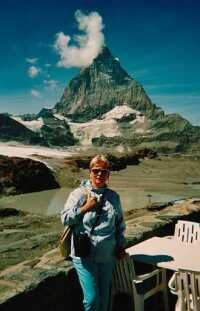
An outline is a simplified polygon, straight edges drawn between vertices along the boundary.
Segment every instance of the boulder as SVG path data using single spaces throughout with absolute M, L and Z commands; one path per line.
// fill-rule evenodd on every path
M 44 163 L 27 158 L 0 156 L 0 195 L 12 195 L 24 193 L 40 191 L 50 189 L 58 188 L 59 186 L 52 172 Z

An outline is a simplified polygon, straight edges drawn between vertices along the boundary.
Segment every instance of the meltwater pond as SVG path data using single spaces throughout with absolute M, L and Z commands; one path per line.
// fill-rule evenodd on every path
M 109 187 L 115 190 L 120 194 L 122 205 L 124 210 L 130 210 L 144 208 L 148 205 L 149 201 L 154 202 L 159 202 L 163 203 L 186 198 L 196 198 L 200 197 L 200 157 L 168 156 L 163 156 L 156 159 L 150 159 L 142 161 L 139 165 L 126 166 L 127 168 L 117 172 L 111 172 L 111 176 L 109 182 Z M 0 199 L 0 207 L 11 207 L 22 210 L 45 215 L 57 215 L 63 207 L 65 201 L 73 188 L 63 188 L 14 196 L 6 197 Z M 87 170 L 85 177 L 88 173 Z
M 162 158 L 162 161 L 156 160 L 150 160 L 141 162 L 140 165 L 133 166 L 129 166 L 125 169 L 118 172 L 112 172 L 109 182 L 109 187 L 116 191 L 120 194 L 123 210 L 129 210 L 145 208 L 149 202 L 159 202 L 163 203 L 186 198 L 191 198 L 200 197 L 200 162 L 194 161 L 181 162 L 181 159 Z M 38 214 L 49 215 L 54 215 L 59 214 L 69 194 L 74 189 L 70 188 L 65 187 L 57 189 L 6 197 L 0 199 L 0 207 L 10 207 Z M 199 168 L 199 171 L 193 168 Z
M 0 207 L 9 207 L 29 212 L 36 214 L 49 215 L 55 215 L 60 213 L 69 194 L 73 189 L 71 188 L 63 188 L 57 189 L 44 191 L 5 197 L 0 199 Z M 144 191 L 136 189 L 116 189 L 120 195 L 122 204 L 124 210 L 130 210 L 134 209 L 143 208 L 147 205 L 148 201 L 148 193 Z M 175 196 L 157 193 L 153 193 L 152 196 L 152 201 L 166 202 L 167 201 L 174 200 L 182 198 L 181 196 Z

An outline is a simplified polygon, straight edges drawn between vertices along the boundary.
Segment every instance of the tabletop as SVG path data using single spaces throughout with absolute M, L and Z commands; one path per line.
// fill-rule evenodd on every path
M 179 269 L 183 269 L 195 271 L 200 271 L 200 241 L 192 244 L 184 243 L 175 238 L 171 237 L 153 237 L 126 249 L 126 251 L 134 260 L 150 264 L 153 264 L 159 267 L 176 271 Z

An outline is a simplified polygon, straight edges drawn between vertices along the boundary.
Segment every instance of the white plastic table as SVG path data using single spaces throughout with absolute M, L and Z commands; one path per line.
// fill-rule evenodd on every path
M 161 268 L 169 269 L 174 271 L 178 271 L 178 269 L 182 269 L 194 271 L 200 271 L 200 243 L 189 244 L 181 242 L 175 238 L 163 237 L 153 237 L 126 249 L 126 251 L 135 261 L 139 261 L 144 263 L 153 264 Z

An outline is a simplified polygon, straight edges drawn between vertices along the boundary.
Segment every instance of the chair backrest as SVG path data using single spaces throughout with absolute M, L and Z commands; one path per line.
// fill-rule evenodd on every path
M 179 220 L 176 225 L 175 228 L 175 235 L 174 233 L 175 238 L 179 239 L 181 242 L 190 243 L 200 242 L 200 224 L 196 222 L 186 221 Z
M 134 266 L 133 260 L 128 256 L 124 257 L 126 258 L 117 261 L 114 269 L 113 276 L 113 289 L 115 293 L 120 292 L 126 293 L 131 295 L 132 296 L 133 291 L 132 287 L 132 283 L 133 279 L 135 279 L 136 276 Z
M 178 270 L 180 271 L 176 274 L 178 289 L 178 297 L 180 309 L 182 311 L 196 311 L 200 310 L 200 273 L 181 270 Z

